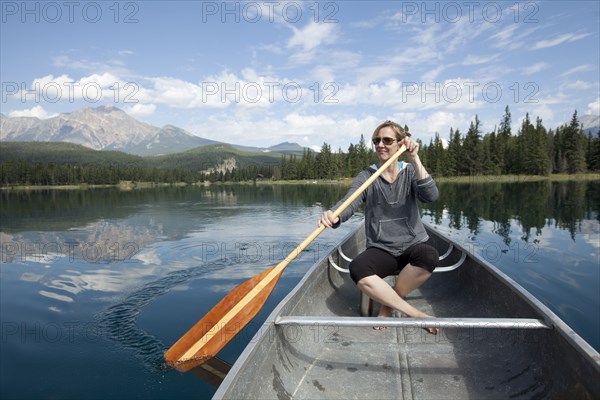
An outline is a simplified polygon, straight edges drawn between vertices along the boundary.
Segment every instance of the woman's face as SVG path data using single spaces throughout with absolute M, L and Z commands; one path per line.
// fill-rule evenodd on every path
M 373 143 L 375 147 L 375 150 L 381 162 L 385 162 L 389 159 L 391 155 L 395 154 L 399 150 L 399 145 L 398 140 L 395 133 L 391 127 L 387 126 L 380 129 L 376 136 L 373 137 Z

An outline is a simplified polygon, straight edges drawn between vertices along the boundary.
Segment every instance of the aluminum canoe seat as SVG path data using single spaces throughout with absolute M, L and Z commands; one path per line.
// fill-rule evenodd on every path
M 342 250 L 341 246 L 338 246 L 337 251 L 339 256 L 340 264 L 343 263 L 344 267 L 339 265 L 333 260 L 332 254 L 328 256 L 328 261 L 331 266 L 342 273 L 349 273 L 349 269 L 346 266 L 352 262 L 352 258 L 348 257 Z M 373 300 L 361 291 L 360 290 L 359 308 L 361 316 L 368 316 L 372 315 L 373 309 Z M 467 255 L 465 252 L 461 251 L 460 259 L 455 263 L 451 265 L 435 268 L 434 273 L 450 272 L 460 267 L 464 262 Z M 454 246 L 450 243 L 445 253 L 439 256 L 439 261 L 446 259 L 454 250 Z M 394 285 L 396 276 L 392 277 L 393 281 L 387 283 Z

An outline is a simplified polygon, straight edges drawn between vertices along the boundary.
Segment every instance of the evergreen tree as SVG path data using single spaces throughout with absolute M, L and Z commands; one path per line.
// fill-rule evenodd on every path
M 446 167 L 446 153 L 443 147 L 442 141 L 438 133 L 436 131 L 434 139 L 428 148 L 426 160 L 428 161 L 423 161 L 423 164 L 428 166 L 434 176 L 443 176 L 447 174 Z
M 357 154 L 357 158 L 359 162 L 358 166 L 358 170 L 356 172 L 353 176 L 371 164 L 372 164 L 372 160 L 370 156 L 370 150 L 365 141 L 363 134 L 361 134 L 359 142 L 356 148 Z
M 360 171 L 360 162 L 357 149 L 355 145 L 351 143 L 348 149 L 348 152 L 346 156 L 346 163 L 344 171 L 345 171 L 345 175 L 349 177 L 354 176 Z
M 599 128 L 594 137 L 590 132 L 589 136 L 588 155 L 587 159 L 588 165 L 588 169 L 591 171 L 600 171 L 600 130 Z
M 510 157 L 509 144 L 511 140 L 511 131 L 512 117 L 508 106 L 507 104 L 498 132 L 497 139 L 492 150 L 499 166 L 501 173 L 509 173 L 511 160 Z
M 537 169 L 535 172 L 537 174 L 546 176 L 550 174 L 550 157 L 548 149 L 548 143 L 547 139 L 548 135 L 546 128 L 542 124 L 542 119 L 538 117 L 536 119 L 534 147 L 533 156 L 538 160 Z
M 564 140 L 563 144 L 564 148 L 564 155 L 568 174 L 569 173 L 578 173 L 586 171 L 585 150 L 586 139 L 582 128 L 577 117 L 577 111 L 575 111 L 571 120 L 571 123 L 564 129 Z
M 485 135 L 482 142 L 483 151 L 482 168 L 482 173 L 486 175 L 495 175 L 499 173 L 499 168 L 497 164 L 494 159 L 493 153 L 493 149 L 496 137 L 495 132 L 492 132 L 492 134 Z
M 535 128 L 530 121 L 529 114 L 527 114 L 523 122 L 519 135 L 520 142 L 519 146 L 522 150 L 521 156 L 520 169 L 519 173 L 537 175 L 547 175 L 549 172 L 549 159 L 547 141 L 546 135 L 547 135 L 546 129 L 543 127 L 541 119 L 537 117 Z
M 567 172 L 567 166 L 565 154 L 565 149 L 564 145 L 566 125 L 557 128 L 556 132 L 552 139 L 552 145 L 553 151 L 551 155 L 553 166 L 553 173 L 563 173 Z
M 323 143 L 320 153 L 315 157 L 316 165 L 316 174 L 318 179 L 330 179 L 337 176 L 337 171 L 334 164 L 330 146 L 326 143 Z
M 454 176 L 461 175 L 463 159 L 462 154 L 462 140 L 460 132 L 458 129 L 455 132 L 451 127 L 450 132 L 450 138 L 447 151 L 446 164 L 446 174 L 449 176 Z
M 471 122 L 470 126 L 463 143 L 463 150 L 466 172 L 471 175 L 481 174 L 482 170 L 483 149 L 480 132 L 480 122 L 476 114 L 475 119 L 476 120 Z

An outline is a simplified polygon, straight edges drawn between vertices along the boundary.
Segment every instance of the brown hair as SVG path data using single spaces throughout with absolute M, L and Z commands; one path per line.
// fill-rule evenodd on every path
M 397 123 L 390 120 L 386 120 L 386 121 L 380 124 L 375 130 L 372 135 L 372 139 L 376 137 L 381 129 L 385 127 L 390 127 L 394 132 L 396 137 L 399 141 L 403 139 L 407 136 L 411 136 L 410 131 L 409 133 L 408 128 L 405 124 L 405 128 L 403 128 Z

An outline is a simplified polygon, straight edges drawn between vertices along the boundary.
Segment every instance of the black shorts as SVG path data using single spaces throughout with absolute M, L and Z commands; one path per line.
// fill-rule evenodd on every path
M 408 248 L 402 255 L 395 257 L 386 251 L 378 248 L 372 247 L 367 249 L 356 257 L 349 265 L 350 273 L 352 280 L 356 283 L 367 276 L 376 275 L 382 278 L 392 275 L 396 275 L 408 264 L 428 270 L 429 272 L 433 272 L 438 262 L 439 255 L 436 249 L 430 245 L 423 243 L 418 243 Z

